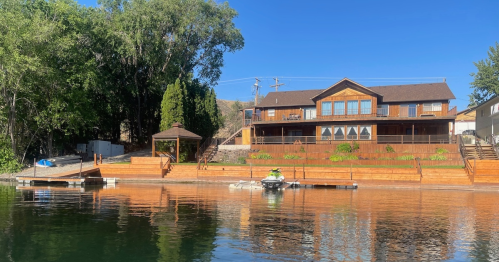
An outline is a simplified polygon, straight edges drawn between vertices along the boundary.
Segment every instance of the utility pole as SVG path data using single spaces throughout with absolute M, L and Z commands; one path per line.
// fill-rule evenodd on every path
M 277 93 L 278 91 L 278 87 L 286 84 L 283 83 L 279 84 L 278 83 L 278 77 L 274 78 L 273 78 L 276 82 L 276 84 L 274 85 L 269 86 L 272 88 L 276 87 L 275 88 Z
M 256 82 L 253 86 L 254 91 L 255 95 L 255 107 L 258 103 L 258 91 L 261 86 L 259 86 L 259 82 L 262 81 L 257 78 L 254 79 L 256 79 Z

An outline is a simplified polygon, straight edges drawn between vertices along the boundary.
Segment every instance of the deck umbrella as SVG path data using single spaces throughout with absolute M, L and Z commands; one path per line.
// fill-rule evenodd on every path
M 180 139 L 184 140 L 197 141 L 197 157 L 199 157 L 199 143 L 202 137 L 183 128 L 183 125 L 180 123 L 174 123 L 170 129 L 163 131 L 152 136 L 152 157 L 156 157 L 155 146 L 155 141 L 176 141 L 176 145 L 177 149 L 176 158 L 178 164 L 179 161 L 179 149 Z

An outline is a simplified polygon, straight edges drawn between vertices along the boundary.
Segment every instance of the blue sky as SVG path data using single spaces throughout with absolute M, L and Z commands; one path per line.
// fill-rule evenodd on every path
M 240 13 L 235 22 L 245 38 L 244 50 L 225 56 L 225 64 L 219 84 L 215 88 L 219 99 L 248 101 L 254 98 L 251 87 L 255 82 L 254 77 L 261 78 L 261 91 L 265 94 L 273 90 L 269 86 L 274 83 L 272 77 L 279 77 L 284 86 L 280 87 L 280 91 L 327 88 L 342 78 L 347 77 L 365 86 L 370 86 L 436 82 L 441 82 L 444 77 L 457 99 L 451 101 L 451 105 L 457 105 L 459 110 L 465 109 L 469 101 L 471 73 L 477 71 L 473 63 L 486 58 L 489 47 L 499 41 L 499 0 L 449 1 L 437 0 L 399 1 L 317 1 L 233 0 L 228 3 Z M 80 0 L 80 4 L 95 5 L 96 1 Z

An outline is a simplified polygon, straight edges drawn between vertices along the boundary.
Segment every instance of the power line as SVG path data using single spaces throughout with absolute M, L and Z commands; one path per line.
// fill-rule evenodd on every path
M 256 77 L 255 78 L 256 82 L 253 86 L 253 89 L 255 93 L 255 106 L 258 105 L 258 92 L 260 87 L 259 82 L 262 80 L 260 80 Z

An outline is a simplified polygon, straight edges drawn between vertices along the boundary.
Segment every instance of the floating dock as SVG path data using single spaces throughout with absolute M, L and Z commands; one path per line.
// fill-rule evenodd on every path
M 351 189 L 355 189 L 358 187 L 356 181 L 350 180 L 321 179 L 307 179 L 305 180 L 301 179 L 297 179 L 294 181 L 289 181 L 285 182 L 282 186 L 277 189 L 282 190 L 290 187 L 293 188 L 304 187 L 327 186 L 339 188 Z M 235 189 L 264 189 L 259 181 L 242 181 L 242 180 L 238 183 L 234 184 L 230 184 L 229 187 Z
M 36 173 L 32 176 L 17 176 L 16 179 L 19 184 L 27 185 L 39 183 L 66 183 L 70 185 L 77 185 L 100 184 L 115 183 L 116 180 L 113 178 L 104 178 L 100 177 L 99 168 L 85 168 L 81 170 L 75 170 L 57 174 L 52 176 L 36 176 Z

